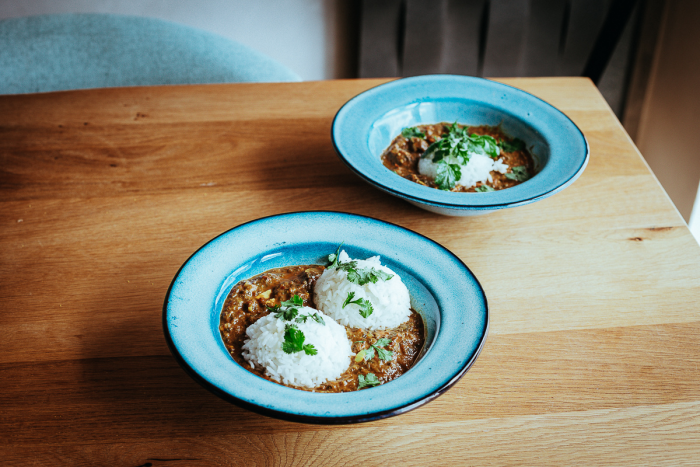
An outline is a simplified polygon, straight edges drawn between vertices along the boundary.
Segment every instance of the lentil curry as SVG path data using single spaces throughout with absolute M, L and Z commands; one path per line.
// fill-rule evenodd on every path
M 444 138 L 450 131 L 452 124 L 444 123 L 422 125 L 406 129 L 392 141 L 390 145 L 381 156 L 383 165 L 401 177 L 422 185 L 434 188 L 442 188 L 430 177 L 420 174 L 418 168 L 418 162 L 430 146 Z M 475 186 L 467 187 L 456 185 L 449 191 L 458 192 L 472 192 L 502 190 L 517 185 L 530 178 L 535 174 L 535 162 L 522 140 L 508 137 L 499 127 L 487 126 L 474 126 L 470 127 L 456 124 L 457 129 L 467 128 L 470 135 L 489 136 L 496 140 L 502 161 L 509 166 L 508 172 L 504 174 L 495 171 L 491 172 L 493 181 L 484 183 L 478 181 Z
M 246 328 L 271 312 L 267 308 L 277 306 L 296 295 L 303 300 L 303 305 L 315 308 L 313 301 L 313 288 L 317 279 L 323 272 L 326 267 L 318 265 L 300 265 L 273 269 L 238 283 L 233 287 L 224 304 L 220 319 L 220 332 L 226 348 L 237 363 L 247 370 L 265 379 L 282 384 L 269 378 L 259 366 L 252 367 L 242 356 L 242 349 L 246 336 Z M 388 330 L 372 331 L 346 326 L 346 333 L 352 345 L 352 351 L 358 354 L 352 361 L 348 369 L 336 380 L 327 382 L 313 389 L 314 392 L 337 393 L 358 390 L 360 375 L 363 379 L 372 373 L 383 384 L 398 377 L 410 369 L 416 362 L 424 343 L 424 330 L 422 318 L 416 311 L 412 310 L 409 320 L 396 328 Z M 378 347 L 393 352 L 390 361 L 377 358 L 363 359 L 362 355 L 371 354 Z M 286 385 L 298 389 L 311 390 L 307 388 Z M 381 345 L 388 339 L 392 340 L 388 345 Z

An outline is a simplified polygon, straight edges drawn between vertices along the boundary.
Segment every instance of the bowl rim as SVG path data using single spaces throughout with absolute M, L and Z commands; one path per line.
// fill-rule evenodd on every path
M 287 421 L 324 425 L 351 424 L 378 420 L 402 414 L 417 408 L 437 398 L 456 384 L 472 366 L 482 351 L 489 333 L 490 325 L 490 313 L 486 294 L 478 279 L 467 265 L 456 255 L 439 243 L 420 233 L 394 223 L 368 216 L 340 211 L 326 210 L 308 210 L 306 211 L 295 211 L 261 217 L 237 225 L 212 238 L 191 254 L 178 270 L 168 288 L 162 308 L 162 323 L 165 340 L 172 355 L 183 370 L 194 380 L 203 387 L 222 399 L 240 407 L 262 415 Z M 172 291 L 181 273 L 201 251 L 221 237 L 239 228 L 267 219 L 308 213 L 331 214 L 361 218 L 385 224 L 391 227 L 401 229 L 435 245 L 453 258 L 471 277 L 480 293 L 484 309 L 484 321 L 483 330 L 471 357 L 440 387 L 411 402 L 385 410 L 346 416 L 333 416 L 327 417 L 285 412 L 253 403 L 230 394 L 209 381 L 187 362 L 175 344 L 168 325 L 168 306 Z
M 358 94 L 347 101 L 336 113 L 331 126 L 331 139 L 336 153 L 346 166 L 366 182 L 388 193 L 415 203 L 458 210 L 493 210 L 519 206 L 537 201 L 557 193 L 570 185 L 583 173 L 590 159 L 590 146 L 585 136 L 578 126 L 563 112 L 541 98 L 513 86 L 479 77 L 444 74 L 435 74 L 401 78 L 377 85 Z M 344 154 L 339 146 L 335 132 L 339 131 L 338 124 L 354 106 L 361 105 L 365 100 L 369 100 L 377 94 L 388 91 L 398 91 L 415 83 L 421 84 L 429 81 L 444 82 L 450 81 L 489 87 L 507 92 L 524 99 L 536 102 L 571 126 L 582 140 L 585 152 L 574 172 L 547 189 L 534 192 L 521 198 L 498 202 L 472 204 L 474 200 L 487 200 L 494 195 L 513 191 L 505 190 L 482 193 L 465 193 L 447 192 L 433 188 L 423 187 L 409 180 L 401 179 L 416 186 L 407 185 L 405 190 L 391 186 L 381 180 L 385 177 L 371 177 L 364 173 L 353 161 L 353 157 Z M 441 195 L 427 192 L 423 195 L 408 192 L 419 187 L 450 195 L 459 195 L 462 199 L 458 202 L 434 199 Z M 432 101 L 441 100 L 437 98 Z

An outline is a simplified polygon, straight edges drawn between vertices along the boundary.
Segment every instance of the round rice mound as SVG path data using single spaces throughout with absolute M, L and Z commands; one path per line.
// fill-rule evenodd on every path
M 456 181 L 456 184 L 469 188 L 480 182 L 484 183 L 489 182 L 494 182 L 490 171 L 496 171 L 505 174 L 509 166 L 503 163 L 503 158 L 495 160 L 488 156 L 480 154 L 470 153 L 470 159 L 465 166 L 460 164 L 461 174 L 460 179 Z M 430 177 L 434 180 L 437 176 L 438 163 L 433 162 L 431 158 L 420 158 L 418 165 L 419 173 Z M 448 163 L 458 163 L 450 158 Z
M 244 342 L 242 354 L 245 360 L 255 367 L 263 367 L 270 378 L 278 382 L 301 387 L 313 388 L 327 381 L 337 379 L 349 366 L 353 353 L 344 327 L 311 307 L 299 307 L 299 315 L 319 314 L 324 318 L 325 326 L 309 318 L 303 323 L 293 323 L 305 336 L 304 344 L 312 344 L 317 351 L 317 355 L 308 355 L 303 351 L 288 354 L 282 350 L 285 332 L 285 325 L 292 323 L 276 317 L 272 313 L 260 319 L 246 329 L 247 340 Z
M 361 286 L 351 282 L 347 278 L 347 272 L 337 268 L 326 269 L 318 279 L 314 287 L 314 300 L 317 308 L 344 325 L 362 329 L 377 330 L 394 328 L 407 321 L 410 316 L 410 298 L 408 290 L 397 273 L 389 268 L 380 264 L 379 256 L 372 257 L 365 260 L 351 260 L 346 252 L 342 251 L 339 256 L 340 263 L 345 263 L 351 261 L 357 261 L 357 268 L 373 268 L 394 275 L 391 279 L 384 281 L 380 279 L 375 283 L 370 282 Z M 356 304 L 349 304 L 343 309 L 343 304 L 350 292 L 354 292 L 353 301 L 361 298 L 371 301 L 374 312 L 366 318 L 362 317 L 360 313 L 360 307 Z

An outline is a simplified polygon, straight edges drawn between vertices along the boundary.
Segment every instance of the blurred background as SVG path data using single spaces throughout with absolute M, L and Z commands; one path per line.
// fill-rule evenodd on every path
M 489 77 L 532 76 L 588 76 L 594 81 L 697 238 L 700 240 L 700 95 L 700 1 L 694 0 L 206 0 L 1 0 L 0 19 L 46 14 L 73 13 L 100 13 L 133 15 L 167 20 L 198 28 L 239 42 L 278 61 L 305 80 L 408 76 L 433 73 L 450 73 Z

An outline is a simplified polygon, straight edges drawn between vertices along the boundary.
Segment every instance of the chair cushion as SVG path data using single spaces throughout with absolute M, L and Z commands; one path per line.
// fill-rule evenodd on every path
M 153 18 L 96 14 L 64 14 L 7 19 L 0 21 L 0 94 L 13 94 L 102 87 L 202 83 L 300 81 L 298 75 L 270 58 L 239 43 L 205 31 Z

